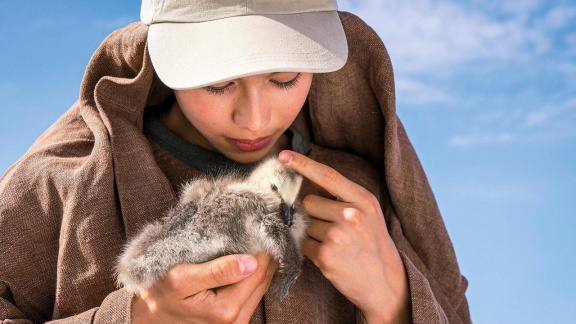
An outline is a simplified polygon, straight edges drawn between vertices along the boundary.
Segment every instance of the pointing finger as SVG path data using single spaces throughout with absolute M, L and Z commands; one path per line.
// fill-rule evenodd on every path
M 285 150 L 279 154 L 279 160 L 284 164 L 308 179 L 318 186 L 325 190 L 340 201 L 353 202 L 361 200 L 366 194 L 366 189 L 349 180 L 332 168 L 293 151 Z

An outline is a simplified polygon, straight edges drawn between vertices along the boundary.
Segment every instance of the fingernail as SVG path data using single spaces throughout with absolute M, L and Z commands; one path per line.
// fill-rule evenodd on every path
M 255 259 L 251 257 L 247 256 L 240 256 L 239 258 L 240 270 L 243 275 L 248 275 L 252 273 L 256 270 L 257 266 L 257 263 Z
M 290 164 L 292 160 L 293 156 L 293 155 L 291 152 L 287 151 L 283 151 L 279 154 L 278 158 L 280 162 L 286 165 Z

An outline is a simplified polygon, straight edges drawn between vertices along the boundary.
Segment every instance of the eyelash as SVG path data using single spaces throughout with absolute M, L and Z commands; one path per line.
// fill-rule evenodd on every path
M 229 86 L 233 83 L 231 82 L 222 87 L 206 86 L 204 89 L 209 92 L 209 93 L 219 95 L 217 94 L 222 94 L 229 90 Z
M 271 80 L 271 83 L 272 82 L 282 89 L 289 89 L 295 86 L 298 82 L 300 78 L 301 74 L 302 73 L 298 73 L 294 78 L 286 82 L 278 82 L 274 80 Z
M 299 72 L 294 78 L 286 82 L 280 82 L 273 80 L 270 81 L 273 83 L 281 89 L 287 90 L 295 86 L 298 82 L 300 78 L 301 74 Z M 204 87 L 205 90 L 212 94 L 217 94 L 215 95 L 224 94 L 226 91 L 230 91 L 230 87 L 233 83 L 231 82 L 221 87 L 208 86 Z

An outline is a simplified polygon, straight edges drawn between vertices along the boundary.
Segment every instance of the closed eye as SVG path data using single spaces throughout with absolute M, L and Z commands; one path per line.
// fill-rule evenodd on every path
M 204 89 L 210 93 L 215 94 L 222 94 L 229 90 L 230 88 L 233 84 L 233 82 L 229 82 L 225 84 L 220 86 L 221 85 L 213 85 L 204 87 Z
M 295 77 L 288 81 L 283 82 L 273 79 L 269 81 L 273 83 L 277 86 L 282 89 L 289 89 L 295 86 L 298 82 L 300 78 L 301 74 L 302 73 L 297 73 Z

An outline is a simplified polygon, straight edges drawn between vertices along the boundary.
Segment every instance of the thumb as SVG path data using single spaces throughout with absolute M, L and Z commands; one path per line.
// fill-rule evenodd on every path
M 193 290 L 200 291 L 230 285 L 238 282 L 246 278 L 256 271 L 258 263 L 255 257 L 250 255 L 228 255 L 200 264 L 186 264 L 187 271 L 190 271 L 189 275 L 195 278 L 192 280 L 186 280 L 186 282 L 195 286 Z

